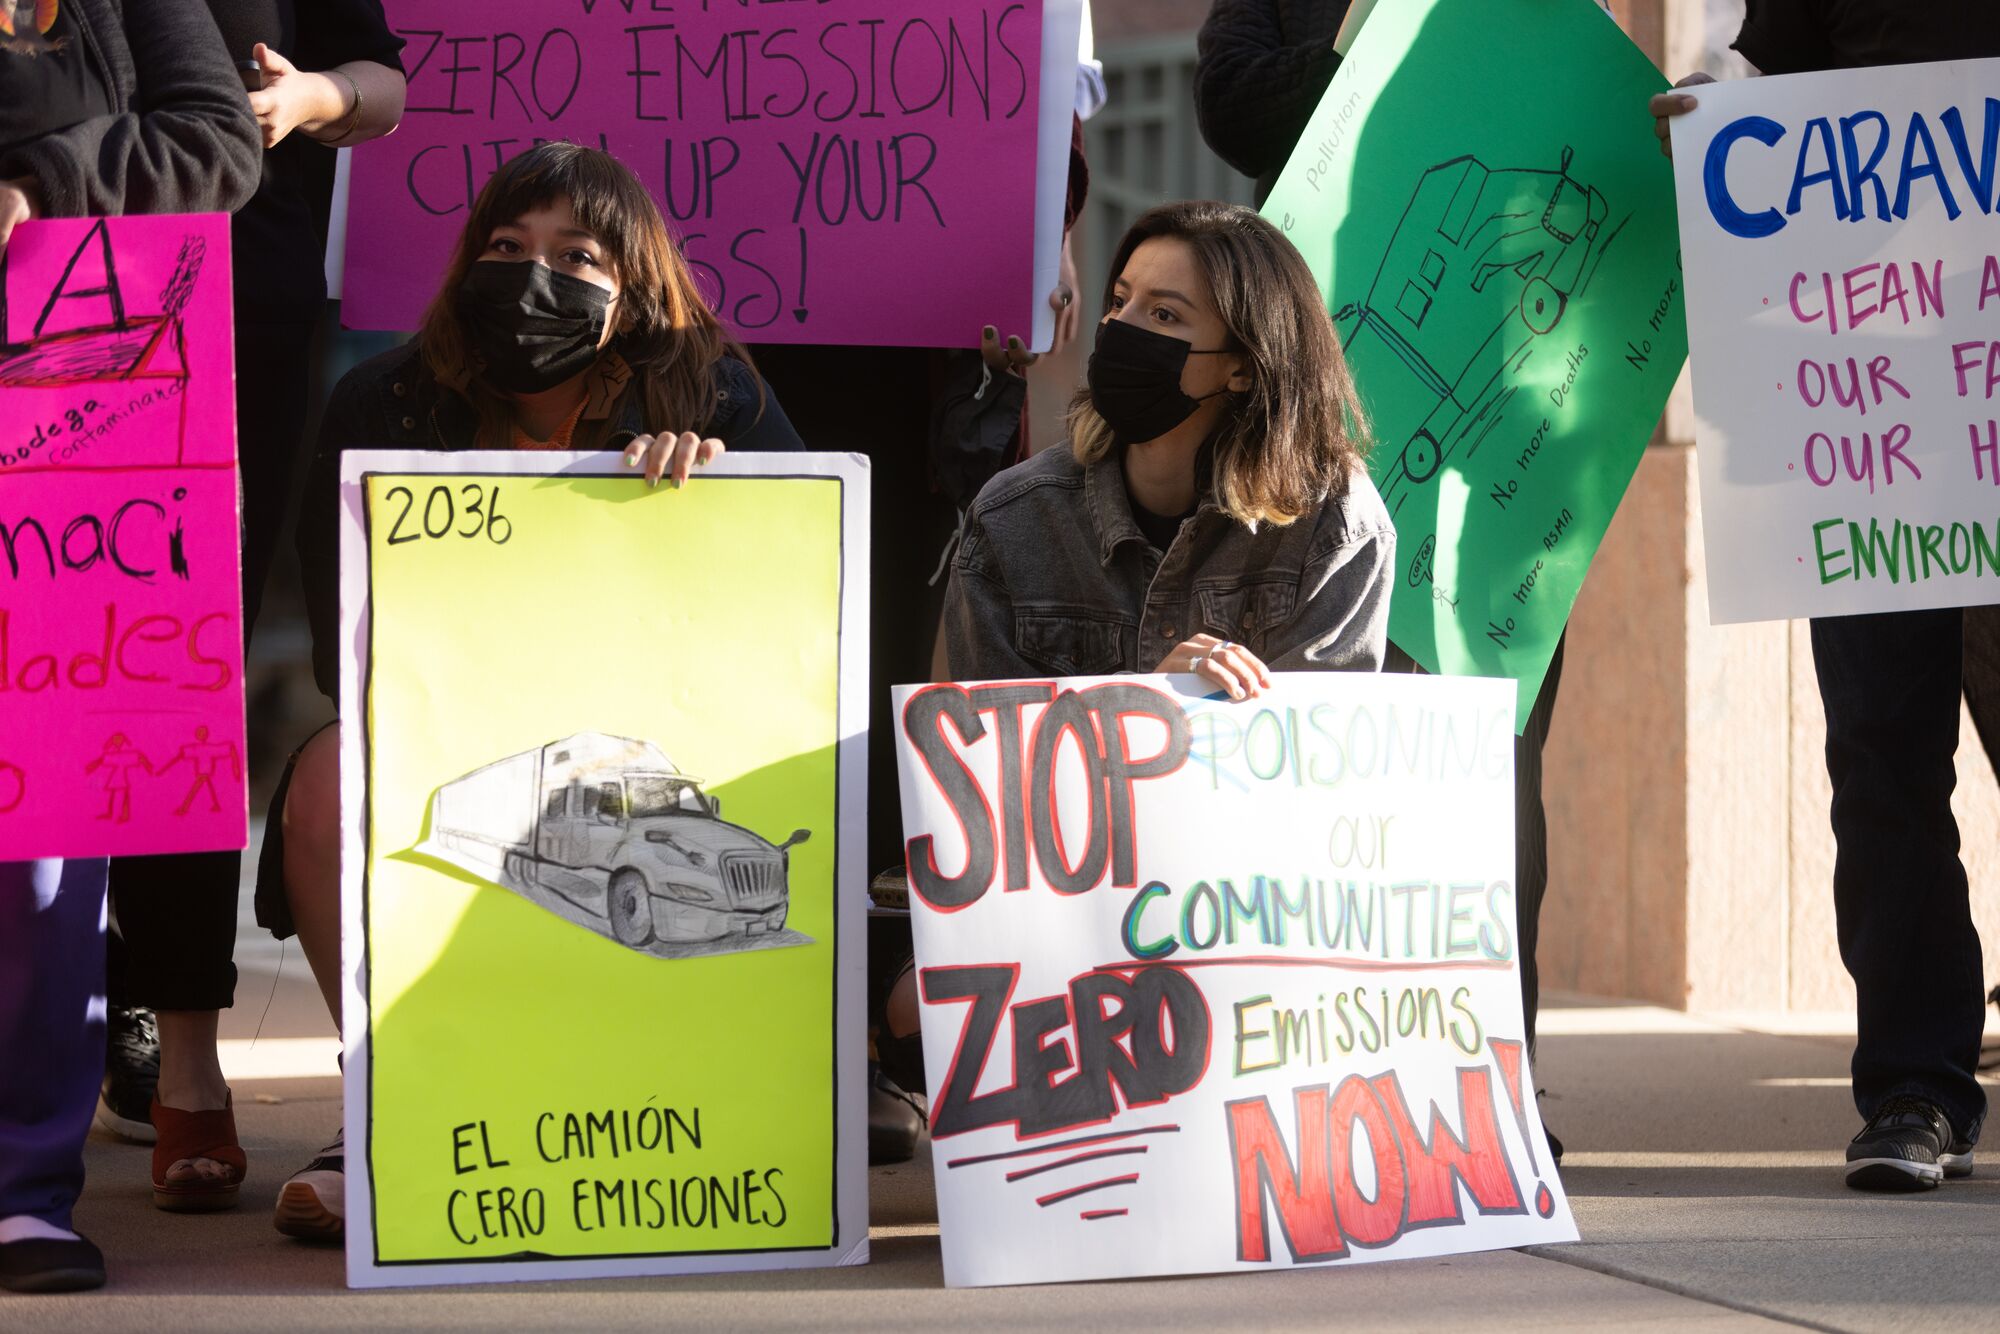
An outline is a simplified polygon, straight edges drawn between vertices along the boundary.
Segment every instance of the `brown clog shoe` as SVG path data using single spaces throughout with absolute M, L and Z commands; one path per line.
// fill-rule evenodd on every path
M 152 1121 L 159 1135 L 152 1156 L 154 1203 L 160 1209 L 178 1212 L 203 1212 L 229 1209 L 237 1205 L 240 1185 L 247 1174 L 247 1159 L 239 1143 L 233 1116 L 233 1095 L 222 1110 L 186 1111 L 164 1106 L 155 1095 L 151 1107 Z M 222 1177 L 197 1177 L 182 1181 L 168 1182 L 167 1174 L 174 1164 L 199 1157 L 218 1162 L 230 1170 Z

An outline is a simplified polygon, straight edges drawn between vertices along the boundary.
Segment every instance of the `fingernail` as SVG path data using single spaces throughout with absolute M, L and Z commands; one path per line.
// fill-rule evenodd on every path
M 984 326 L 982 333 L 982 337 L 987 340 L 993 340 L 997 338 L 997 329 L 993 326 Z
M 632 455 L 628 455 L 624 457 L 624 466 L 631 467 L 636 466 L 638 461 L 637 457 Z

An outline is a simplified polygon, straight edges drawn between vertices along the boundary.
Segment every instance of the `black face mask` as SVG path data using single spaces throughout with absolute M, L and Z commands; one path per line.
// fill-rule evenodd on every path
M 591 283 L 557 272 L 538 262 L 481 260 L 473 264 L 459 290 L 459 306 L 475 349 L 484 361 L 483 377 L 491 387 L 502 392 L 535 393 L 550 389 L 590 367 L 598 356 L 612 294 Z
M 1227 392 L 1226 388 L 1196 399 L 1180 389 L 1182 372 L 1189 355 L 1222 354 L 1226 349 L 1197 350 L 1184 341 L 1115 319 L 1099 324 L 1087 376 L 1093 407 L 1122 443 L 1142 443 L 1160 437 L 1186 421 L 1206 399 Z

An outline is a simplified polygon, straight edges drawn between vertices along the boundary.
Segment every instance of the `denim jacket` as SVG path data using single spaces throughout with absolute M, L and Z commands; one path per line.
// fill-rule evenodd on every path
M 1204 451 L 1198 466 L 1199 507 L 1164 554 L 1150 545 L 1133 518 L 1120 460 L 1114 455 L 1085 467 L 1067 446 L 1056 446 L 1002 473 L 985 486 L 968 514 L 953 565 L 944 616 L 949 670 L 955 681 L 1154 671 L 1176 645 L 1202 631 L 1245 645 L 1274 670 L 1381 670 L 1386 641 L 1396 531 L 1366 471 L 1354 475 L 1346 493 L 1288 526 L 1261 525 L 1253 531 L 1218 508 Z

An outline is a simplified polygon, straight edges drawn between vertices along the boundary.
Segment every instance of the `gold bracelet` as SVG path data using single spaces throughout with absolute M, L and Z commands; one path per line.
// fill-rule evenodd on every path
M 319 141 L 325 146 L 337 147 L 353 136 L 358 129 L 364 103 L 364 98 L 357 82 L 342 70 L 333 69 L 325 72 L 330 76 L 337 77 L 346 83 L 353 96 L 353 104 L 341 133 L 333 138 Z

